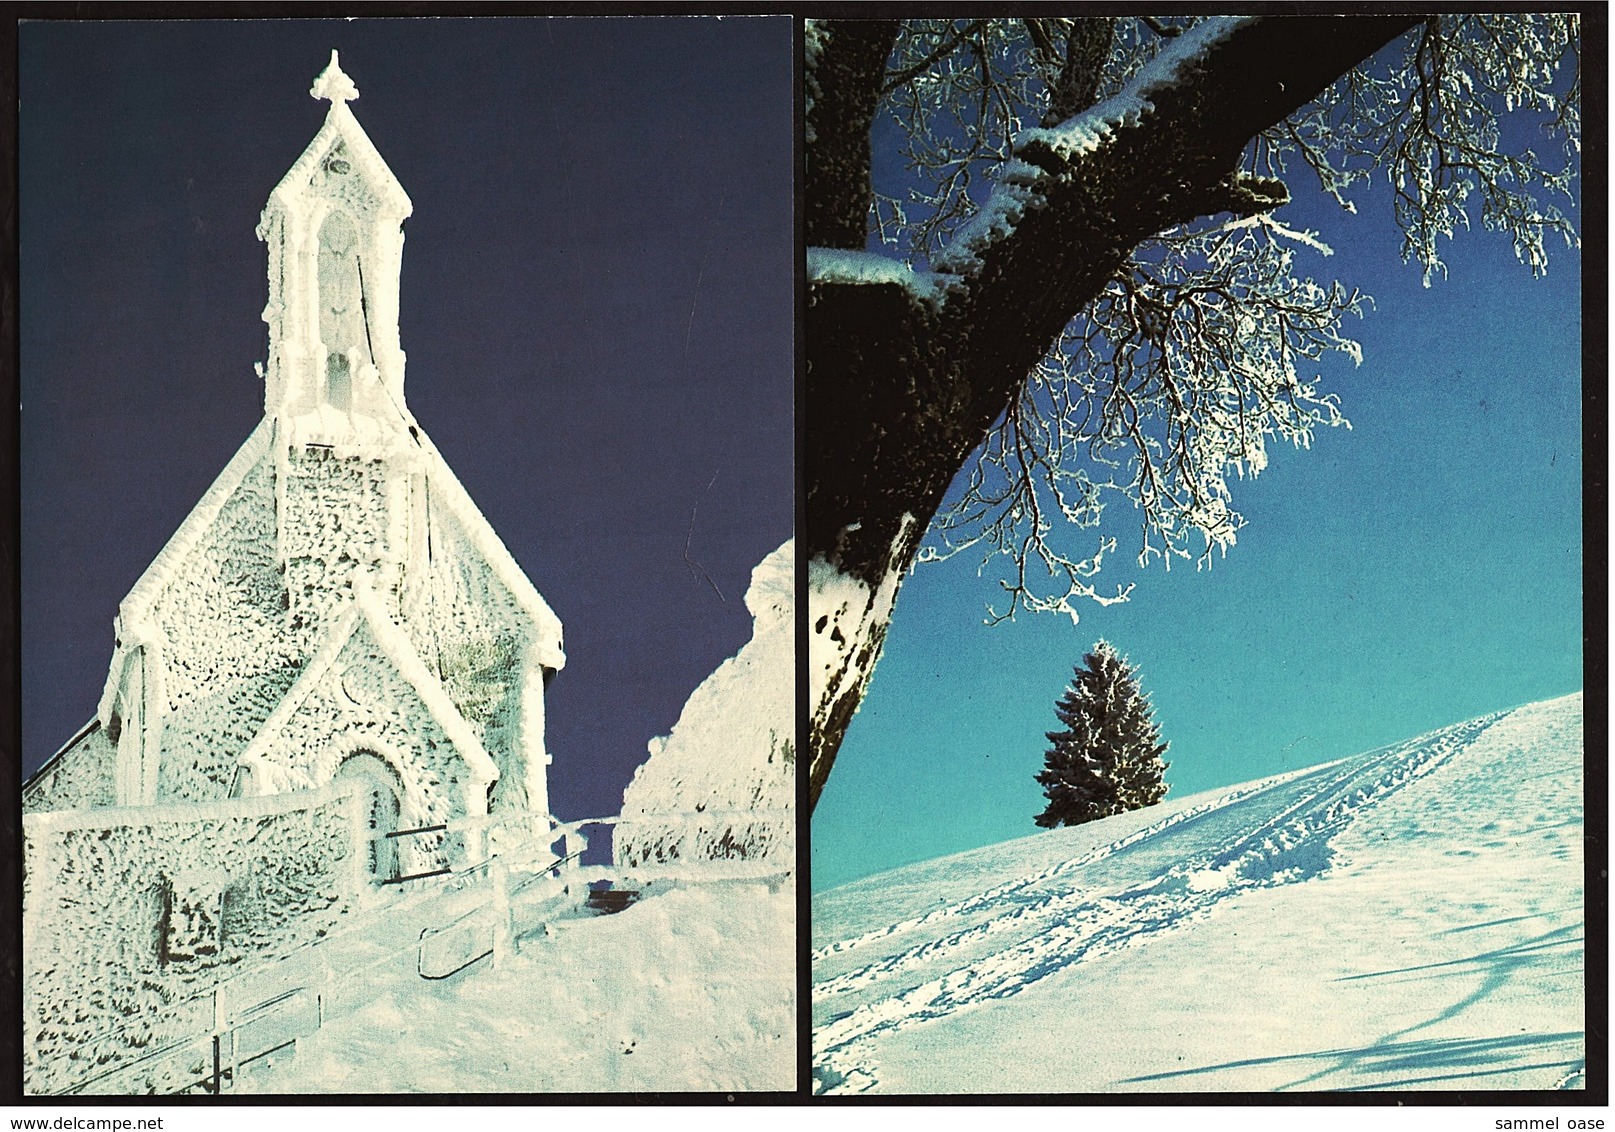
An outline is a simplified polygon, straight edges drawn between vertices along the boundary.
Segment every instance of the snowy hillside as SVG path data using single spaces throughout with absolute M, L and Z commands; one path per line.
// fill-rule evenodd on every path
M 1579 694 L 1448 727 L 1405 743 L 1302 771 L 899 869 L 815 895 L 813 941 L 815 1092 L 1174 1092 L 1399 1089 L 1548 1089 L 1581 1087 L 1584 1052 L 1582 698 Z

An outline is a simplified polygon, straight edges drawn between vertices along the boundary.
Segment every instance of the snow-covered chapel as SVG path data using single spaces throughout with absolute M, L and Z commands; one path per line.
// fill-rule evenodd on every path
M 27 811 L 210 802 L 310 788 L 352 775 L 373 785 L 373 822 L 397 828 L 420 827 L 501 810 L 547 812 L 544 689 L 564 661 L 560 623 L 470 499 L 407 406 L 397 319 L 403 230 L 412 203 L 347 105 L 358 93 L 334 54 L 310 93 L 331 103 L 323 127 L 271 194 L 256 233 L 268 246 L 268 352 L 262 421 L 120 605 L 115 623 L 116 649 L 95 718 L 27 785 Z
M 654 739 L 617 817 L 560 823 L 549 811 L 545 689 L 565 663 L 561 624 L 491 528 L 407 407 L 398 325 L 400 265 L 410 200 L 348 107 L 358 92 L 333 53 L 310 93 L 330 103 L 322 128 L 269 196 L 256 232 L 269 249 L 263 418 L 117 608 L 111 664 L 94 717 L 23 786 L 23 1085 L 29 1093 L 169 1091 L 239 1079 L 230 1057 L 261 1057 L 288 1039 L 276 1026 L 322 1026 L 335 1002 L 361 1003 L 375 962 L 406 964 L 406 975 L 437 979 L 513 946 L 572 894 L 586 824 L 614 826 L 611 883 L 677 884 L 671 873 L 763 877 L 789 920 L 794 859 L 794 543 L 788 541 L 756 567 L 746 596 L 754 637 L 695 690 L 671 735 Z M 777 972 L 781 1000 L 795 988 L 788 964 Z
M 268 345 L 263 418 L 117 609 L 111 666 L 94 717 L 24 785 L 25 1069 L 30 1091 L 49 1091 L 197 1025 L 198 998 L 235 966 L 284 954 L 324 936 L 352 911 L 397 890 L 395 882 L 473 867 L 498 845 L 550 832 L 544 699 L 547 683 L 565 663 L 561 624 L 490 527 L 407 407 L 397 319 L 403 225 L 412 203 L 348 107 L 358 92 L 333 54 L 310 93 L 331 103 L 322 128 L 270 195 L 256 233 L 268 247 Z

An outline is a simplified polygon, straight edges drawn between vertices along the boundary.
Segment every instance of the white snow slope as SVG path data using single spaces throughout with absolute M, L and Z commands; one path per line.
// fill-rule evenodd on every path
M 796 1081 L 795 902 L 793 885 L 734 880 L 679 887 L 651 895 L 613 916 L 590 916 L 560 904 L 545 927 L 518 940 L 519 951 L 495 968 L 486 958 L 453 977 L 431 982 L 418 977 L 414 955 L 370 976 L 369 1004 L 328 1022 L 289 1051 L 253 1064 L 239 1091 L 261 1093 L 495 1093 L 791 1090 Z
M 1584 1070 L 1582 696 L 1577 694 L 1445 728 L 1401 744 L 1306 770 L 899 869 L 815 895 L 813 963 L 815 1091 L 1069 1093 L 1417 1089 L 1579 1089 Z

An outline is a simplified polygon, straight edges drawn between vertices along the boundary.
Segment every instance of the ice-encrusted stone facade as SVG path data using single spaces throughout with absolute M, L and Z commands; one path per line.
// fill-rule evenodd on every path
M 544 684 L 564 663 L 560 623 L 501 543 L 407 408 L 397 327 L 398 282 L 408 198 L 346 105 L 358 93 L 333 56 L 311 93 L 332 102 L 323 127 L 271 195 L 257 232 L 269 250 L 268 352 L 263 420 L 119 607 L 112 665 L 95 719 L 28 784 L 26 811 L 215 801 L 324 785 L 355 752 L 372 755 L 389 769 L 402 822 L 424 824 L 502 809 L 547 812 Z
M 268 246 L 268 352 L 263 419 L 121 604 L 115 622 L 115 651 L 95 717 L 24 786 L 26 1048 L 43 1060 L 83 1043 L 87 1025 L 105 1036 L 141 1009 L 173 1000 L 215 966 L 276 952 L 323 931 L 367 890 L 403 875 L 476 863 L 489 819 L 549 829 L 544 688 L 564 662 L 561 624 L 472 502 L 407 407 L 397 321 L 403 222 L 412 204 L 346 104 L 358 93 L 333 56 L 310 93 L 331 103 L 323 127 L 269 197 L 257 233 Z M 65 954 L 95 964 L 115 938 L 117 959 L 88 976 Z M 448 831 L 383 841 L 381 834 L 447 825 Z M 147 1042 L 126 1025 L 113 1044 Z M 29 1088 L 58 1079 L 36 1066 Z
M 209 806 L 186 805 L 51 812 L 27 817 L 22 835 L 26 871 L 23 999 L 24 1087 L 28 1093 L 55 1093 L 120 1068 L 167 1043 L 207 1033 L 215 1021 L 208 991 L 246 962 L 287 952 L 327 935 L 351 909 L 364 881 L 350 838 L 361 798 L 334 785 L 316 791 L 245 799 Z

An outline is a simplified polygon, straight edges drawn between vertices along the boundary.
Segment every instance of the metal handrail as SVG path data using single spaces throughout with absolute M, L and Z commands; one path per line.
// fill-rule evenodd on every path
M 450 827 L 445 823 L 410 829 L 386 832 L 380 836 L 386 838 L 395 838 L 441 831 L 445 831 Z
M 211 997 L 214 1005 L 214 1024 L 209 1033 L 170 1042 L 50 1095 L 70 1095 L 120 1073 L 127 1073 L 231 1030 L 261 1012 L 308 989 L 302 985 L 280 993 L 243 1010 L 231 1012 L 229 1025 L 220 1023 L 218 997 L 239 980 L 262 977 L 314 949 L 331 944 L 385 917 L 396 916 L 401 906 L 394 902 L 354 918 L 336 935 L 306 941 L 269 962 L 238 973 L 206 990 L 165 1008 L 150 1017 L 154 1021 L 179 1015 Z M 468 879 L 487 872 L 496 860 L 516 872 L 530 874 L 512 884 L 507 881 L 507 893 L 513 895 L 544 879 L 553 879 L 553 871 L 579 859 L 587 848 L 551 858 L 542 866 L 520 860 L 526 852 L 559 838 L 580 837 L 583 826 L 615 826 L 675 815 L 616 816 L 547 824 L 555 819 L 545 814 L 520 815 L 496 814 L 381 835 L 374 839 L 422 833 L 477 829 L 497 824 L 515 828 L 536 821 L 548 827 L 473 865 L 394 879 L 394 883 L 445 875 Z M 710 867 L 687 862 L 678 867 L 602 868 L 619 877 L 676 878 L 688 875 L 697 878 Z M 427 928 L 415 941 L 343 973 L 350 978 L 419 948 Z M 756 873 L 746 870 L 739 875 L 720 879 L 766 879 L 787 874 L 789 870 L 760 867 Z M 756 812 L 737 810 L 697 810 L 681 815 L 691 818 L 725 817 Z M 488 910 L 481 905 L 436 928 L 443 932 Z M 43 1069 L 61 1064 L 69 1058 L 54 1058 L 36 1064 Z M 118 1036 L 119 1031 L 110 1031 L 87 1041 L 100 1041 Z
M 214 1036 L 210 1033 L 178 1040 L 134 1059 L 120 1064 L 79 1082 L 46 1095 L 55 1096 L 63 1096 L 72 1095 L 98 1082 L 121 1073 L 132 1071 L 146 1063 L 165 1058 L 186 1047 L 210 1040 Z
M 411 881 L 446 875 L 453 872 L 452 868 L 446 867 L 432 871 L 382 879 L 380 883 L 384 885 L 393 884 L 400 884 Z

